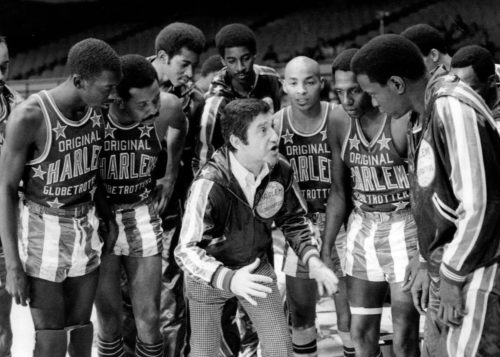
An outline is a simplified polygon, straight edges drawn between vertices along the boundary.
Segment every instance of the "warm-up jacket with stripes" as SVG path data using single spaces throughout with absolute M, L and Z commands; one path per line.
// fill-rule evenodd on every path
M 220 118 L 226 105 L 235 99 L 250 98 L 262 99 L 267 101 L 275 113 L 280 109 L 280 96 L 281 82 L 278 73 L 272 68 L 258 65 L 254 65 L 255 81 L 252 89 L 246 97 L 234 90 L 231 83 L 232 79 L 225 67 L 219 71 L 212 81 L 202 114 L 200 128 L 196 145 L 196 157 L 193 161 L 193 170 L 201 168 L 210 158 L 214 152 L 224 144 L 220 123 Z
M 440 277 L 455 285 L 463 285 L 467 274 L 481 267 L 490 265 L 499 260 L 500 223 L 500 138 L 491 112 L 482 99 L 468 86 L 443 68 L 438 68 L 428 83 L 425 96 L 425 112 L 421 127 L 410 128 L 410 170 L 412 197 L 412 209 L 418 228 L 420 255 L 434 267 L 439 269 Z
M 223 145 L 213 156 L 206 166 L 198 174 L 191 187 L 183 220 L 179 244 L 175 251 L 176 259 L 180 267 L 190 276 L 220 289 L 229 290 L 231 279 L 237 269 L 252 263 L 256 258 L 267 259 L 267 253 L 272 243 L 271 226 L 273 222 L 281 228 L 285 237 L 296 253 L 306 263 L 313 256 L 320 256 L 312 240 L 312 227 L 310 221 L 306 218 L 307 206 L 294 179 L 293 172 L 289 164 L 281 158 L 270 170 L 269 174 L 264 177 L 255 194 L 254 207 L 250 207 L 241 188 L 232 172 L 228 149 Z

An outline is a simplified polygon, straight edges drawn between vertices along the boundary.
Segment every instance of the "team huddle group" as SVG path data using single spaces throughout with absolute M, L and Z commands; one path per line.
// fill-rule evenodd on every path
M 331 68 L 335 104 L 320 99 L 324 84 L 317 61 L 300 55 L 286 64 L 283 80 L 272 68 L 255 64 L 257 41 L 251 29 L 241 24 L 226 25 L 214 38 L 219 54 L 206 60 L 197 83 L 192 76 L 206 45 L 203 33 L 191 24 L 175 23 L 166 26 L 155 39 L 155 55 L 148 58 L 131 54 L 120 57 L 102 40 L 86 39 L 74 45 L 68 55 L 69 78 L 59 86 L 30 96 L 25 101 L 6 84 L 9 61 L 6 39 L 0 38 L 0 357 L 11 356 L 12 335 L 10 317 L 12 302 L 29 306 L 35 329 L 34 357 L 91 357 L 94 332 L 91 316 L 94 303 L 97 311 L 97 344 L 99 357 L 140 356 L 228 357 L 233 356 L 317 356 L 316 302 L 322 295 L 333 296 L 344 356 L 370 357 L 383 356 L 378 343 L 383 305 L 390 293 L 393 328 L 393 352 L 397 357 L 428 356 L 500 356 L 500 278 L 497 269 L 500 258 L 500 136 L 497 130 L 500 97 L 494 60 L 488 51 L 478 46 L 463 47 L 451 59 L 439 31 L 427 25 L 414 25 L 402 33 L 377 36 L 359 49 L 348 49 L 337 55 Z M 286 240 L 282 267 L 274 265 L 273 255 L 278 228 Z M 287 287 L 279 291 L 275 269 L 283 269 Z M 423 344 L 419 336 L 419 315 L 426 315 Z M 280 107 L 285 95 L 289 105 Z

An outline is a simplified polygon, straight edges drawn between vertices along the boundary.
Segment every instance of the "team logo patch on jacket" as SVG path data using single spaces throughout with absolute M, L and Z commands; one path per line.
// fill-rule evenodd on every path
M 417 165 L 417 174 L 418 182 L 421 187 L 426 187 L 430 185 L 434 178 L 436 169 L 435 168 L 435 156 L 432 148 L 426 140 L 422 140 L 421 145 L 419 151 Z
M 256 207 L 256 212 L 263 218 L 267 219 L 273 217 L 281 208 L 283 204 L 284 200 L 284 188 L 282 184 L 275 181 L 271 181 L 267 186 L 258 203 Z

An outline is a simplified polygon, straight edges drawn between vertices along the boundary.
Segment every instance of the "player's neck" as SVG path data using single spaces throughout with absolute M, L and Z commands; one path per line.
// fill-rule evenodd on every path
M 53 99 L 58 109 L 64 116 L 66 118 L 73 121 L 80 121 L 87 112 L 88 108 L 87 104 L 82 100 L 75 89 L 73 84 L 69 78 L 68 80 L 53 89 L 49 90 L 49 92 Z
M 322 106 L 319 100 L 315 105 L 305 110 L 301 110 L 297 107 L 292 105 L 291 116 L 291 120 L 294 126 L 295 127 L 302 132 L 306 133 L 310 133 L 316 131 L 322 123 L 325 114 Z
M 134 124 L 134 120 L 128 116 L 127 112 L 119 107 L 119 105 L 114 102 L 110 105 L 109 110 L 109 115 L 113 120 L 119 124 L 126 126 L 128 126 Z
M 422 118 L 425 113 L 425 94 L 428 82 L 430 78 L 430 74 L 428 72 L 423 78 L 415 81 L 408 86 L 409 98 L 410 98 L 411 110 L 418 113 Z
M 156 71 L 158 76 L 160 86 L 164 85 L 165 84 L 170 81 L 166 72 L 167 71 L 164 71 L 160 61 L 161 61 L 159 57 L 157 57 L 153 60 L 152 64 Z
M 252 74 L 246 82 L 242 83 L 237 81 L 233 78 L 231 80 L 231 84 L 234 90 L 243 96 L 246 96 L 253 90 L 255 82 L 255 72 L 253 71 L 250 73 Z
M 487 96 L 485 99 L 487 105 L 490 109 L 494 109 L 493 108 L 500 99 L 500 92 L 497 86 L 494 86 L 496 87 L 490 89 L 488 92 Z

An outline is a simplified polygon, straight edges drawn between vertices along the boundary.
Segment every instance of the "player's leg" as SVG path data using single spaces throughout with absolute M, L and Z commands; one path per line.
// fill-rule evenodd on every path
M 346 281 L 346 277 L 341 277 L 339 275 L 338 293 L 333 296 L 335 304 L 336 315 L 337 319 L 337 330 L 338 334 L 341 339 L 343 346 L 344 353 L 344 357 L 354 357 L 355 353 L 354 346 L 351 337 L 350 328 L 351 330 L 351 314 L 348 301 Z
M 29 296 L 30 298 L 30 308 L 35 330 L 35 336 L 34 357 L 65 357 L 67 350 L 67 333 L 65 329 L 65 317 L 63 284 L 28 276 L 30 288 Z
M 286 275 L 287 300 L 290 307 L 293 331 L 292 336 L 294 356 L 304 356 L 313 357 L 317 356 L 316 328 L 315 324 L 316 312 L 316 303 L 318 296 L 316 280 L 298 278 Z
M 388 291 L 389 285 L 385 282 L 376 282 L 359 279 L 348 275 L 346 278 L 347 287 L 347 291 L 351 313 L 351 337 L 355 347 L 356 357 L 372 357 L 379 356 L 380 352 L 378 344 L 380 332 L 380 325 L 383 305 Z
M 162 261 L 161 257 L 158 253 L 157 255 L 145 257 L 123 257 L 129 288 L 137 329 L 136 356 L 156 356 L 161 353 L 163 346 L 163 342 L 160 332 L 160 305 L 161 283 L 161 275 Z
M 0 246 L 0 357 L 7 357 L 11 356 L 12 337 L 12 333 L 10 317 L 11 310 L 12 304 L 12 297 L 8 293 L 5 288 L 6 276 L 5 259 L 2 255 L 2 249 Z
M 108 356 L 106 357 L 120 356 L 123 352 L 122 329 L 122 306 L 121 283 L 120 281 L 122 256 L 111 254 L 103 257 L 101 261 L 99 281 L 95 302 L 99 327 L 98 340 L 98 350 L 99 356 Z
M 338 289 L 338 293 L 334 295 L 335 308 L 337 320 L 337 328 L 338 334 L 341 339 L 343 347 L 344 357 L 354 357 L 355 353 L 354 346 L 350 335 L 351 315 L 348 301 L 347 292 L 346 279 L 344 269 L 346 254 L 346 243 L 347 235 L 344 226 L 342 226 L 335 241 L 335 247 L 332 248 L 332 256 L 334 264 L 334 271 L 339 279 Z
M 90 357 L 92 353 L 93 331 L 93 326 L 91 319 L 92 309 L 96 294 L 99 277 L 99 267 L 91 272 L 82 276 L 68 278 L 63 282 L 64 298 L 65 320 L 65 328 L 69 335 L 68 351 L 71 357 Z
M 411 293 L 404 293 L 400 291 L 402 282 L 390 283 L 391 291 L 391 309 L 393 325 L 393 351 L 396 356 L 407 357 L 419 356 L 419 324 L 420 316 L 414 306 Z
M 257 307 L 252 305 L 242 298 L 239 299 L 243 307 L 249 315 L 257 331 L 262 348 L 262 357 L 293 357 L 292 343 L 284 313 L 280 293 L 278 289 L 276 275 L 273 269 L 269 263 L 263 262 L 253 273 L 271 277 L 273 282 L 265 285 L 272 288 L 272 293 L 268 294 L 266 298 L 253 297 L 257 303 Z

